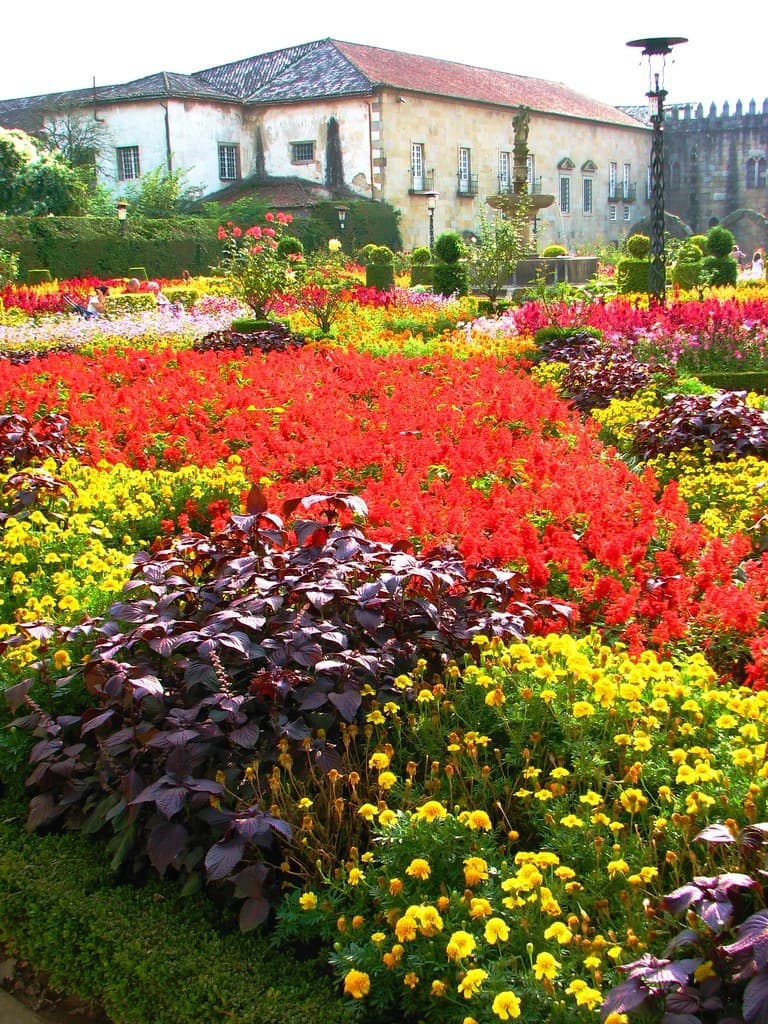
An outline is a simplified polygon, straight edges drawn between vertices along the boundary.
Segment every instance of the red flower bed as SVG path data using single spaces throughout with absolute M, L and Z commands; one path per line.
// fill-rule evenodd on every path
M 455 542 L 469 562 L 486 558 L 524 569 L 533 587 L 574 605 L 582 629 L 594 623 L 637 648 L 651 642 L 665 651 L 678 644 L 704 646 L 723 670 L 762 685 L 768 638 L 762 622 L 768 608 L 768 560 L 751 559 L 747 540 L 713 541 L 701 526 L 691 524 L 673 485 L 659 498 L 652 476 L 638 477 L 606 454 L 594 430 L 553 394 L 513 368 L 482 357 L 462 362 L 445 357 L 377 359 L 362 353 L 309 349 L 233 358 L 232 353 L 181 351 L 105 353 L 96 361 L 74 354 L 20 366 L 0 365 L 0 388 L 12 398 L 7 407 L 33 418 L 51 410 L 69 415 L 74 436 L 91 458 L 144 467 L 212 464 L 237 452 L 254 480 L 268 475 L 274 482 L 270 503 L 312 492 L 354 489 L 370 506 L 370 535 L 387 542 L 405 538 L 424 544 Z M 738 569 L 745 583 L 733 582 Z

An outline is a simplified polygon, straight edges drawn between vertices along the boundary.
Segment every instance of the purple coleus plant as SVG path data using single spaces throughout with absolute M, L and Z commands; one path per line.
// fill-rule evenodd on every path
M 747 826 L 736 838 L 726 826 L 713 823 L 695 837 L 712 845 L 736 845 L 744 863 L 745 872 L 725 872 L 711 876 L 697 876 L 661 899 L 660 910 L 686 919 L 688 925 L 673 938 L 661 958 L 647 953 L 634 962 L 618 968 L 627 978 L 608 993 L 600 1009 L 603 1019 L 612 1013 L 637 1014 L 659 1020 L 664 1024 L 768 1024 L 768 911 L 766 903 L 766 846 L 768 842 L 768 823 Z

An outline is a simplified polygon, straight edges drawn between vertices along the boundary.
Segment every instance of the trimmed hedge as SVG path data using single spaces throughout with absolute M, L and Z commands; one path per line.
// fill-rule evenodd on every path
M 768 394 L 768 371 L 696 371 L 695 376 L 703 383 L 721 390 L 754 392 L 761 394 Z
M 153 276 L 177 279 L 186 268 L 193 275 L 206 273 L 218 261 L 221 245 L 217 238 L 218 222 L 196 218 L 150 219 L 134 216 L 127 222 L 126 233 L 122 235 L 116 218 L 12 216 L 0 219 L 0 248 L 20 254 L 20 275 L 24 280 L 33 268 L 48 268 L 52 277 L 60 280 L 93 275 L 103 279 L 139 275 L 127 272 L 140 266 L 150 268 Z
M 617 291 L 622 294 L 648 292 L 649 288 L 648 274 L 650 264 L 650 260 L 629 257 L 625 257 L 618 262 L 616 271 Z
M 118 884 L 86 839 L 69 835 L 40 837 L 23 833 L 20 821 L 9 821 L 7 805 L 0 810 L 0 938 L 13 953 L 48 975 L 51 987 L 102 1006 L 114 1024 L 200 1024 L 204 1021 L 226 1021 L 231 1024 L 339 1024 L 351 1019 L 330 978 L 325 978 L 314 963 L 302 966 L 284 951 L 273 948 L 267 935 L 223 933 L 216 926 L 214 905 L 201 897 L 182 897 L 172 883 L 151 882 L 141 889 Z

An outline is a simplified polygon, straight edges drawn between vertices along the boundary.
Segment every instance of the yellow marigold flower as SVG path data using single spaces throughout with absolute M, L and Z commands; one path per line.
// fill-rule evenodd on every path
M 623 807 L 628 813 L 633 814 L 642 812 L 648 806 L 648 800 L 641 790 L 634 788 L 629 788 L 620 793 L 620 801 Z
M 397 776 L 392 771 L 382 771 L 378 777 L 378 783 L 381 788 L 385 790 L 391 789 L 397 783 Z
M 625 860 L 621 859 L 608 861 L 607 867 L 608 873 L 610 878 L 614 878 L 618 875 L 628 874 L 629 866 Z
M 378 813 L 378 809 L 377 806 L 370 803 L 365 803 L 360 806 L 357 813 L 367 821 L 372 821 Z
M 57 650 L 54 656 L 54 665 L 57 670 L 67 668 L 71 663 L 71 659 L 69 653 L 65 650 Z
M 582 828 L 585 824 L 584 820 L 576 815 L 571 813 L 560 819 L 561 824 L 568 828 Z
M 402 880 L 394 876 L 389 883 L 389 894 L 392 896 L 397 896 L 401 894 L 403 890 L 403 884 Z
M 482 858 L 478 857 L 469 857 L 464 862 L 464 873 L 465 881 L 468 887 L 472 887 L 488 879 L 489 875 L 488 866 L 487 862 Z
M 588 717 L 595 715 L 595 707 L 589 701 L 576 701 L 572 707 L 572 713 L 575 718 Z
M 585 967 L 590 970 L 595 970 L 599 969 L 602 963 L 600 957 L 594 955 L 590 955 L 585 958 L 583 962 Z
M 417 695 L 416 700 L 419 703 L 424 703 L 433 702 L 435 699 L 434 695 L 431 690 L 426 688 L 422 688 Z
M 616 1012 L 612 1012 L 607 1015 L 602 1024 L 629 1024 L 629 1017 L 625 1014 Z
M 366 722 L 376 725 L 380 725 L 385 724 L 386 720 L 385 716 L 378 708 L 366 714 Z
M 497 687 L 487 693 L 484 700 L 485 704 L 490 707 L 500 707 L 505 703 L 506 697 L 502 689 Z
M 548 940 L 555 939 L 561 945 L 566 945 L 570 944 L 573 938 L 573 934 L 569 928 L 561 921 L 556 921 L 545 930 L 544 934 L 544 938 Z
M 358 868 L 354 867 L 349 871 L 348 878 L 349 885 L 356 886 L 365 878 L 364 872 Z
M 464 977 L 459 984 L 458 988 L 458 992 L 463 994 L 464 998 L 468 1000 L 479 991 L 483 983 L 488 978 L 488 972 L 479 968 L 474 968 L 467 971 Z
M 521 1005 L 520 1000 L 516 994 L 508 990 L 500 993 L 495 997 L 492 1008 L 494 1014 L 504 1021 L 520 1017 L 521 1011 Z
M 622 952 L 621 946 L 614 946 L 607 950 L 606 954 L 612 961 L 616 962 L 620 959 Z
M 601 795 L 591 790 L 579 797 L 579 801 L 592 807 L 596 807 L 604 801 Z
M 436 979 L 431 982 L 431 995 L 437 998 L 443 997 L 447 991 L 447 985 L 443 980 Z
M 368 995 L 370 991 L 370 979 L 367 973 L 353 969 L 348 972 L 344 979 L 344 993 L 356 999 L 361 999 Z
M 424 820 L 430 823 L 438 819 L 445 819 L 449 813 L 442 803 L 436 800 L 430 800 L 421 807 L 414 813 L 414 817 L 420 820 Z
M 370 758 L 368 764 L 369 768 L 380 771 L 388 768 L 390 764 L 390 756 L 384 752 L 375 752 Z
M 299 898 L 299 905 L 301 906 L 302 910 L 309 911 L 316 909 L 317 905 L 317 895 L 313 892 L 310 891 L 302 894 Z
M 357 930 L 362 927 L 364 923 L 364 919 L 363 915 L 354 915 L 351 922 L 353 930 Z
M 574 878 L 576 876 L 576 872 L 570 867 L 564 865 L 555 869 L 555 876 L 562 881 L 567 881 Z
M 493 827 L 489 815 L 484 810 L 474 810 L 468 813 L 463 823 L 471 830 L 477 830 L 490 831 Z
M 502 918 L 494 917 L 487 921 L 484 932 L 485 941 L 490 945 L 507 941 L 510 933 L 509 927 Z
M 602 995 L 600 991 L 594 988 L 587 986 L 584 982 L 580 982 L 579 986 L 575 987 L 577 983 L 575 980 L 565 991 L 569 994 L 574 994 L 578 1006 L 587 1006 L 588 1010 L 592 1010 L 602 1002 Z
M 415 918 L 408 913 L 398 919 L 394 928 L 397 939 L 401 942 L 407 942 L 412 941 L 416 938 L 417 932 L 417 922 Z
M 411 971 L 405 974 L 403 981 L 404 985 L 412 989 L 415 988 L 419 981 L 419 977 L 416 973 Z
M 454 962 L 465 958 L 473 953 L 476 947 L 476 940 L 471 934 L 462 930 L 455 932 L 451 935 L 446 948 L 446 954 L 449 960 Z
M 570 771 L 562 766 L 558 766 L 550 772 L 550 777 L 557 780 L 565 778 L 570 776 Z
M 491 917 L 493 913 L 493 909 L 490 903 L 487 899 L 483 898 L 472 897 L 470 900 L 469 914 L 472 919 L 480 919 L 486 917 Z
M 379 825 L 386 828 L 391 826 L 397 822 L 397 816 L 396 812 L 390 809 L 384 809 L 379 816 Z
M 734 765 L 739 768 L 748 767 L 753 763 L 754 759 L 752 752 L 747 748 L 740 748 L 733 751 L 731 755 L 731 758 Z
M 370 938 L 371 942 L 377 946 L 384 942 L 386 938 L 386 933 L 378 931 L 373 933 Z
M 546 979 L 550 981 L 554 979 L 560 966 L 560 962 L 556 960 L 551 953 L 545 951 L 539 953 L 533 966 L 534 974 L 539 981 Z
M 694 980 L 696 984 L 699 984 L 706 979 L 712 977 L 716 977 L 717 973 L 714 968 L 711 960 L 707 960 L 696 968 L 694 972 Z
M 406 874 L 414 878 L 421 880 L 425 880 L 430 877 L 431 869 L 428 861 L 422 858 L 414 858 L 406 869 Z

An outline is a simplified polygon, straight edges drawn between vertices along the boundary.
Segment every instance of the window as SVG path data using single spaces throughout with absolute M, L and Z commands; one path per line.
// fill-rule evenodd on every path
M 627 204 L 623 204 L 622 212 L 623 220 L 627 222 L 631 221 L 631 205 Z
M 630 192 L 631 165 L 628 163 L 623 163 L 623 178 L 622 182 L 623 190 L 623 198 L 625 199 L 629 198 Z
M 611 203 L 609 206 L 609 220 L 613 222 L 617 221 L 617 204 Z
M 527 185 L 529 194 L 534 194 L 535 190 L 535 159 L 534 155 L 529 153 L 527 156 Z
M 593 211 L 593 180 L 589 177 L 583 177 L 583 213 L 586 215 L 591 215 Z
M 559 180 L 559 203 L 560 209 L 563 214 L 570 213 L 570 178 L 566 176 L 561 176 Z
M 291 162 L 295 164 L 303 164 L 312 162 L 315 158 L 315 145 L 314 141 L 291 142 Z
M 510 153 L 507 151 L 499 151 L 499 158 L 498 172 L 499 182 L 499 191 L 501 192 L 509 190 L 511 184 L 510 171 Z
M 239 169 L 240 162 L 239 155 L 239 146 L 236 144 L 220 144 L 218 148 L 219 176 L 220 180 L 225 181 L 237 180 L 240 176 Z
M 681 185 L 681 167 L 679 161 L 674 161 L 671 166 L 670 171 L 670 187 L 673 189 L 679 189 Z
M 766 159 L 761 157 L 754 157 L 747 160 L 746 171 L 746 189 L 763 189 L 766 185 Z
M 460 193 L 465 194 L 470 193 L 471 177 L 471 153 L 469 148 L 464 147 L 460 147 L 458 153 L 458 189 Z
M 411 164 L 412 186 L 412 191 L 423 191 L 425 187 L 424 172 L 424 143 L 412 143 L 411 148 Z
M 616 162 L 613 161 L 609 163 L 609 198 L 616 198 L 617 184 L 617 170 L 618 166 Z
M 117 148 L 118 180 L 128 180 L 140 178 L 139 146 L 130 146 Z

